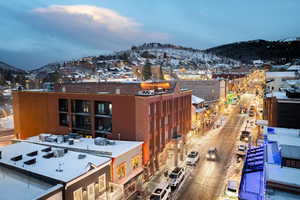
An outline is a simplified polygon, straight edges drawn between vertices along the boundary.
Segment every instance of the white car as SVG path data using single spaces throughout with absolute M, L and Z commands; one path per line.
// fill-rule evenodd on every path
M 165 200 L 169 199 L 171 193 L 171 189 L 169 185 L 167 183 L 163 183 L 161 184 L 157 187 L 155 188 L 150 197 L 149 200 Z
M 186 160 L 186 164 L 189 165 L 196 165 L 199 160 L 199 152 L 195 151 L 191 151 L 188 155 Z
M 238 197 L 238 182 L 233 180 L 229 180 L 227 185 L 226 190 L 225 192 L 227 196 L 232 197 Z
M 185 175 L 185 169 L 182 167 L 176 167 L 169 175 L 169 184 L 171 187 L 171 189 L 173 189 L 177 187 L 183 180 Z

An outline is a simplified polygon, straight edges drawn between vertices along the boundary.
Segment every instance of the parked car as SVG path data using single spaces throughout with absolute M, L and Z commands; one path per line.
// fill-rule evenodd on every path
M 157 186 L 154 190 L 151 195 L 149 199 L 152 200 L 165 200 L 169 199 L 171 194 L 171 190 L 170 186 L 166 183 L 164 183 L 160 184 L 158 187 Z
M 230 197 L 238 197 L 238 182 L 234 180 L 229 180 L 226 188 L 225 194 Z
M 240 140 L 243 141 L 248 142 L 250 137 L 250 132 L 248 131 L 242 131 L 240 136 Z
M 250 110 L 249 113 L 249 117 L 254 117 L 255 115 L 254 111 Z
M 177 167 L 170 173 L 169 178 L 169 185 L 171 186 L 171 190 L 173 190 L 177 188 L 184 179 L 185 173 L 185 169 L 182 167 Z
M 247 149 L 246 145 L 242 144 L 240 146 L 239 144 L 237 149 L 240 153 L 241 152 L 245 153 Z
M 213 148 L 209 148 L 209 149 L 206 155 L 207 160 L 216 160 L 217 158 L 217 150 L 214 146 Z
M 186 164 L 189 165 L 196 165 L 199 160 L 200 156 L 199 157 L 199 152 L 195 151 L 191 151 L 188 155 L 186 160 Z

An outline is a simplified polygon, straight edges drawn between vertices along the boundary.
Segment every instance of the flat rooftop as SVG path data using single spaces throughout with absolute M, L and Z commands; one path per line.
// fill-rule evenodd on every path
M 279 166 L 281 165 L 266 163 L 266 181 L 268 181 L 285 185 L 295 186 L 296 187 L 300 187 L 300 170 L 295 168 L 283 167 Z
M 89 138 L 81 138 L 77 140 L 75 140 L 73 145 L 71 145 L 67 142 L 62 143 L 52 142 L 41 141 L 38 136 L 33 136 L 24 141 L 50 146 L 53 146 L 71 149 L 75 151 L 81 151 L 83 150 L 87 152 L 89 151 L 95 154 L 106 157 L 114 158 L 119 156 L 133 149 L 137 148 L 143 144 L 143 142 L 133 141 L 107 140 L 109 141 L 114 143 L 115 144 L 101 145 L 97 145 L 94 143 L 95 139 Z
M 265 126 L 264 129 L 264 135 L 267 137 L 268 141 L 273 141 L 278 143 L 278 145 L 289 145 L 300 146 L 300 138 L 299 133 L 300 135 L 300 129 L 291 129 L 287 128 L 271 127 Z
M 27 175 L 12 169 L 7 168 L 0 165 L 0 186 L 1 200 L 9 200 L 16 199 L 28 200 L 37 199 L 42 196 L 56 189 L 58 189 L 63 186 L 61 185 L 55 185 L 55 186 L 47 183 L 39 179 Z
M 271 97 L 276 97 L 278 99 L 289 99 L 286 95 L 286 93 L 284 92 L 280 92 L 274 91 L 269 93 L 268 94 L 267 92 L 266 97 L 270 98 Z
M 54 157 L 48 158 L 42 157 L 56 150 L 56 148 L 51 148 L 50 152 L 42 152 L 46 148 L 50 149 L 47 146 L 24 142 L 20 142 L 14 144 L 3 147 L 0 147 L 0 151 L 2 152 L 2 159 L 0 159 L 0 164 L 26 171 L 27 172 L 38 175 L 51 178 L 57 181 L 66 183 L 84 174 L 89 171 L 90 167 L 88 163 L 92 163 L 94 165 L 98 167 L 103 166 L 110 163 L 111 158 L 100 157 L 88 154 L 69 151 L 61 157 Z M 32 164 L 26 164 L 23 162 L 36 158 L 36 162 Z M 16 162 L 10 159 L 22 155 L 22 158 Z M 28 156 L 27 154 L 37 152 L 37 155 L 32 156 Z M 84 155 L 83 158 L 79 159 L 79 154 Z
M 286 78 L 294 78 L 296 77 L 295 72 L 291 71 L 284 71 L 282 72 L 266 72 L 266 79 L 275 78 L 281 78 L 279 77 Z

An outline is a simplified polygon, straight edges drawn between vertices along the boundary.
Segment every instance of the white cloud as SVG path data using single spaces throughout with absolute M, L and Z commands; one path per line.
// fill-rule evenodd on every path
M 155 41 L 165 41 L 168 39 L 168 35 L 160 33 L 154 32 L 149 33 L 142 30 L 143 26 L 131 18 L 125 17 L 112 10 L 105 8 L 86 5 L 52 5 L 45 8 L 39 8 L 32 10 L 35 16 L 34 24 L 44 32 L 55 37 L 59 36 L 69 41 L 104 50 L 113 50 L 123 48 L 134 44 L 138 44 L 142 42 Z

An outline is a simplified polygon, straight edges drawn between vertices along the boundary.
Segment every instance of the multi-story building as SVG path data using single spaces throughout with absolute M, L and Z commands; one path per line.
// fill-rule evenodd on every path
M 228 91 L 227 90 L 227 85 L 226 81 L 222 80 L 182 80 L 181 82 L 180 80 L 181 87 L 184 88 L 191 89 L 194 95 L 201 98 L 205 99 L 205 101 L 210 102 L 220 101 L 222 98 L 225 99 Z
M 139 186 L 141 185 L 143 177 L 142 150 L 142 146 L 143 142 L 129 141 L 114 140 L 110 140 L 103 138 L 91 139 L 93 138 L 79 138 L 73 142 L 66 141 L 62 138 L 68 138 L 70 135 L 60 135 L 46 134 L 42 134 L 38 136 L 31 137 L 24 141 L 29 143 L 40 144 L 52 147 L 68 149 L 72 151 L 86 153 L 101 157 L 106 157 L 111 158 L 110 170 L 111 172 L 110 187 L 114 187 L 114 193 L 108 193 L 109 199 L 119 200 L 117 199 L 126 199 L 130 198 L 134 194 L 135 194 Z
M 282 72 L 276 71 L 278 72 L 267 72 L 265 73 L 266 83 L 266 90 L 269 91 L 275 91 L 277 92 L 282 88 L 286 86 L 286 81 L 288 80 L 292 80 L 297 79 L 296 73 L 292 71 L 286 71 Z
M 300 93 L 299 89 L 287 89 L 289 90 L 278 92 L 273 92 L 266 94 L 265 98 L 264 99 L 264 111 L 263 116 L 265 120 L 268 120 L 268 125 L 271 126 L 289 128 L 300 128 L 300 113 L 296 111 L 300 111 Z
M 265 126 L 264 131 L 265 141 L 263 146 L 249 150 L 245 161 L 239 195 L 239 199 L 244 200 L 257 200 L 268 199 L 272 200 L 283 199 L 295 200 L 300 199 L 300 139 L 299 135 L 300 131 L 299 129 L 292 129 L 272 127 Z
M 177 82 L 119 82 L 117 83 L 105 82 L 99 83 L 66 84 L 56 86 L 54 91 L 13 91 L 13 97 L 14 117 L 15 133 L 17 138 L 22 139 L 44 133 L 67 134 L 65 133 L 75 132 L 88 137 L 105 137 L 111 139 L 117 139 L 135 141 L 143 141 L 143 163 L 146 167 L 146 172 L 152 173 L 164 163 L 168 155 L 168 147 L 172 144 L 172 139 L 181 135 L 182 144 L 184 144 L 186 135 L 191 128 L 191 90 L 182 90 Z
M 110 167 L 111 159 L 92 155 L 84 153 L 73 152 L 66 149 L 49 147 L 42 145 L 35 144 L 24 142 L 20 142 L 3 147 L 0 147 L 1 156 L 0 163 L 1 174 L 0 183 L 1 199 L 17 199 L 68 200 L 75 200 L 92 199 L 107 200 L 107 195 L 110 191 L 108 185 L 110 178 Z

